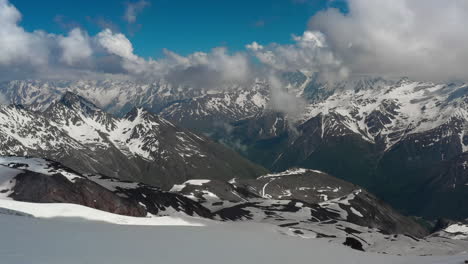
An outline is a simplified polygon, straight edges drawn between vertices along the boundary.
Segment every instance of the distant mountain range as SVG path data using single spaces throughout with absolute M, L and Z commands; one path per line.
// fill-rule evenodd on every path
M 135 180 L 169 189 L 174 184 L 193 178 L 229 179 L 233 177 L 254 177 L 266 172 L 263 168 L 254 164 L 222 145 L 211 141 L 207 138 L 179 127 L 164 119 L 141 108 L 135 108 L 122 118 L 113 117 L 82 97 L 67 91 L 60 100 L 53 102 L 44 112 L 37 112 L 14 105 L 0 105 L 0 154 L 5 155 L 31 156 L 49 158 L 61 162 L 77 171 L 89 173 L 100 173 L 126 180 Z
M 88 152 L 101 154 L 44 155 L 29 149 L 27 154 L 47 157 L 61 161 L 75 169 L 86 168 L 116 177 L 114 165 L 126 179 L 140 180 L 170 188 L 171 184 L 194 178 L 218 179 L 214 174 L 207 174 L 200 167 L 207 168 L 206 163 L 195 163 L 204 155 L 211 158 L 211 166 L 216 168 L 239 169 L 236 173 L 223 173 L 224 180 L 242 175 L 253 178 L 265 171 L 209 140 L 201 134 L 230 147 L 251 161 L 273 171 L 282 171 L 295 167 L 316 169 L 362 186 L 405 213 L 433 218 L 443 217 L 463 219 L 468 217 L 468 207 L 464 206 L 468 195 L 468 157 L 465 153 L 468 149 L 467 119 L 468 85 L 461 83 L 440 84 L 412 81 L 408 79 L 390 80 L 379 78 L 356 78 L 330 85 L 317 82 L 316 76 L 294 71 L 280 77 L 286 91 L 305 105 L 298 116 L 278 111 L 271 101 L 273 95 L 267 81 L 258 80 L 249 85 L 227 85 L 218 89 L 199 89 L 175 86 L 163 81 L 148 83 L 125 81 L 14 81 L 1 84 L 0 91 L 11 102 L 24 105 L 28 110 L 17 107 L 3 107 L 35 120 L 37 115 L 63 127 L 55 132 L 50 132 L 46 136 L 56 138 L 61 133 L 69 134 L 76 129 L 69 120 L 79 120 L 90 134 L 84 137 L 81 131 L 66 143 L 93 146 Z M 159 140 L 160 145 L 172 140 L 176 142 L 162 148 L 177 157 L 171 168 L 190 159 L 198 169 L 189 169 L 198 173 L 192 176 L 177 176 L 177 181 L 151 180 L 139 169 L 125 172 L 138 165 L 126 165 L 129 156 L 139 160 L 137 164 L 147 164 L 148 160 L 163 160 L 161 152 L 154 153 L 157 135 L 141 143 L 140 132 L 124 134 L 125 126 L 132 124 L 141 115 L 176 124 L 177 132 L 184 131 L 184 141 L 174 135 L 174 130 L 167 134 L 173 136 L 170 140 Z M 58 109 L 67 108 L 67 103 L 57 103 L 67 91 L 82 96 L 107 111 L 121 117 L 112 117 L 100 110 L 102 117 L 92 115 L 91 119 L 62 115 Z M 102 161 L 101 147 L 108 153 L 118 152 L 112 163 Z M 24 154 L 25 147 L 13 144 L 4 154 Z M 78 155 L 86 156 L 86 164 L 81 166 L 67 158 Z M 211 154 L 214 148 L 221 149 L 236 159 Z M 17 140 L 27 144 L 41 144 L 37 142 L 27 143 L 34 138 L 25 134 Z M 167 173 L 173 175 L 189 175 L 185 169 Z M 165 130 L 173 127 L 163 121 L 155 121 Z M 42 127 L 37 123 L 24 129 L 34 131 L 31 127 Z M 109 164 L 101 169 L 93 159 L 99 160 L 98 164 Z M 99 122 L 98 130 L 94 120 L 115 120 Z M 132 131 L 140 131 L 136 126 L 130 125 Z M 9 118 L 15 114 L 3 110 Z M 37 130 L 36 136 L 47 137 Z M 184 146 L 182 142 L 190 142 L 190 147 Z M 109 149 L 105 147 L 108 141 L 112 142 Z M 148 112 L 157 113 L 159 117 L 154 116 Z M 118 142 L 126 142 L 120 148 Z

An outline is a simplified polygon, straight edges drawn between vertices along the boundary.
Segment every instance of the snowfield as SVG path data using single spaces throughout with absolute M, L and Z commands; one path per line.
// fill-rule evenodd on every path
M 103 222 L 120 225 L 156 226 L 201 226 L 208 220 L 205 220 L 183 216 L 177 217 L 167 216 L 157 217 L 149 214 L 147 217 L 133 217 L 115 214 L 75 204 L 57 203 L 31 203 L 0 199 L 0 208 L 6 209 L 26 214 L 38 218 L 76 218 L 86 220 Z
M 462 263 L 468 256 L 434 257 L 402 257 L 359 252 L 346 247 L 328 243 L 324 240 L 306 239 L 281 235 L 271 230 L 274 226 L 259 224 L 231 224 L 213 223 L 205 227 L 187 226 L 126 226 L 86 221 L 70 221 L 70 219 L 40 219 L 29 217 L 9 215 L 0 215 L 0 226 L 2 226 L 2 235 L 0 239 L 0 262 L 7 264 L 23 264 L 27 263 L 42 264 L 100 264 L 104 263 L 123 264 L 156 263 L 169 264 L 198 263 L 202 264 L 219 263 L 231 264 L 248 263 L 256 264 L 261 263 L 277 264 L 292 263 L 414 263 L 434 264 L 438 263 L 457 264 Z

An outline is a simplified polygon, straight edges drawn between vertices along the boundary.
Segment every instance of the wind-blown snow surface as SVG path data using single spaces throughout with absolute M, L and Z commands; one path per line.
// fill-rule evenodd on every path
M 198 220 L 195 218 L 188 220 L 188 217 L 178 217 L 160 216 L 156 217 L 149 214 L 147 217 L 133 217 L 115 214 L 98 210 L 92 208 L 74 204 L 58 203 L 46 203 L 48 204 L 22 202 L 10 200 L 0 199 L 0 208 L 11 210 L 38 218 L 78 218 L 93 221 L 98 221 L 121 225 L 155 226 L 165 225 L 176 226 L 201 226 L 203 220 Z
M 166 264 L 199 263 L 207 264 L 214 263 L 236 264 L 243 263 L 267 263 L 271 264 L 298 263 L 421 263 L 427 264 L 444 263 L 462 263 L 468 256 L 434 257 L 403 257 L 372 254 L 356 251 L 346 247 L 330 244 L 323 240 L 305 239 L 284 236 L 271 232 L 271 226 L 251 224 L 215 224 L 205 227 L 161 226 L 121 226 L 90 222 L 73 222 L 60 219 L 38 219 L 18 216 L 0 215 L 0 223 L 2 234 L 0 241 L 0 255 L 2 263 L 13 264 L 33 263 L 38 264 L 73 264 L 84 263 L 95 264 L 110 263 L 117 264 L 162 263 Z

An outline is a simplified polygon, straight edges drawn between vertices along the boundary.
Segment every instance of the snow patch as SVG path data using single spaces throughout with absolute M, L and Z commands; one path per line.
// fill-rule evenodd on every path
M 194 180 L 189 180 L 181 184 L 180 185 L 176 184 L 170 189 L 170 192 L 179 192 L 183 190 L 187 185 L 202 186 L 202 185 L 210 182 L 210 180 L 196 179 L 192 179 Z
M 82 178 L 81 176 L 67 171 L 62 169 L 58 169 L 51 167 L 50 163 L 46 160 L 38 158 L 16 157 L 0 157 L 0 165 L 7 166 L 14 164 L 19 166 L 18 169 L 24 170 L 28 170 L 33 172 L 40 173 L 46 175 L 51 175 L 59 173 L 61 174 L 69 180 L 73 182 L 77 178 Z M 25 164 L 25 166 L 20 166 L 21 164 Z
M 268 174 L 258 177 L 258 179 L 267 178 L 278 177 L 294 175 L 298 175 L 306 173 L 308 170 L 303 168 L 299 168 L 297 169 L 293 169 L 287 170 L 283 172 L 278 173 Z
M 49 203 L 45 204 L 41 203 L 31 203 L 0 199 L 0 208 L 4 208 L 17 211 L 31 215 L 38 218 L 81 218 L 92 221 L 100 221 L 114 224 L 123 225 L 161 226 L 202 226 L 202 224 L 182 218 L 165 216 L 161 217 L 156 217 L 149 214 L 147 217 L 133 217 L 114 214 L 83 206 L 74 204 L 58 203 Z

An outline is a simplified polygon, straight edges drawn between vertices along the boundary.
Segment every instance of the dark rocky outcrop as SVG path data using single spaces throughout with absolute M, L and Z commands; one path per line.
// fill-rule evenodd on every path
M 11 180 L 14 184 L 11 190 L 0 190 L 3 192 L 10 191 L 9 197 L 19 201 L 38 203 L 68 203 L 81 205 L 117 214 L 140 217 L 145 217 L 148 213 L 157 216 L 171 215 L 175 212 L 180 212 L 192 216 L 197 216 L 211 219 L 214 215 L 206 208 L 200 204 L 182 195 L 163 191 L 157 187 L 135 182 L 123 181 L 117 179 L 99 175 L 84 175 L 53 161 L 41 159 L 8 157 L 4 157 L 0 166 L 5 166 L 17 170 L 18 174 Z
M 84 179 L 76 179 L 72 182 L 61 174 L 49 175 L 51 176 L 28 171 L 26 171 L 16 176 L 16 183 L 14 189 L 14 193 L 10 196 L 14 199 L 20 201 L 40 203 L 68 203 L 77 204 L 117 214 L 142 217 L 147 215 L 145 208 L 133 200 L 122 198 L 99 185 L 91 181 Z

